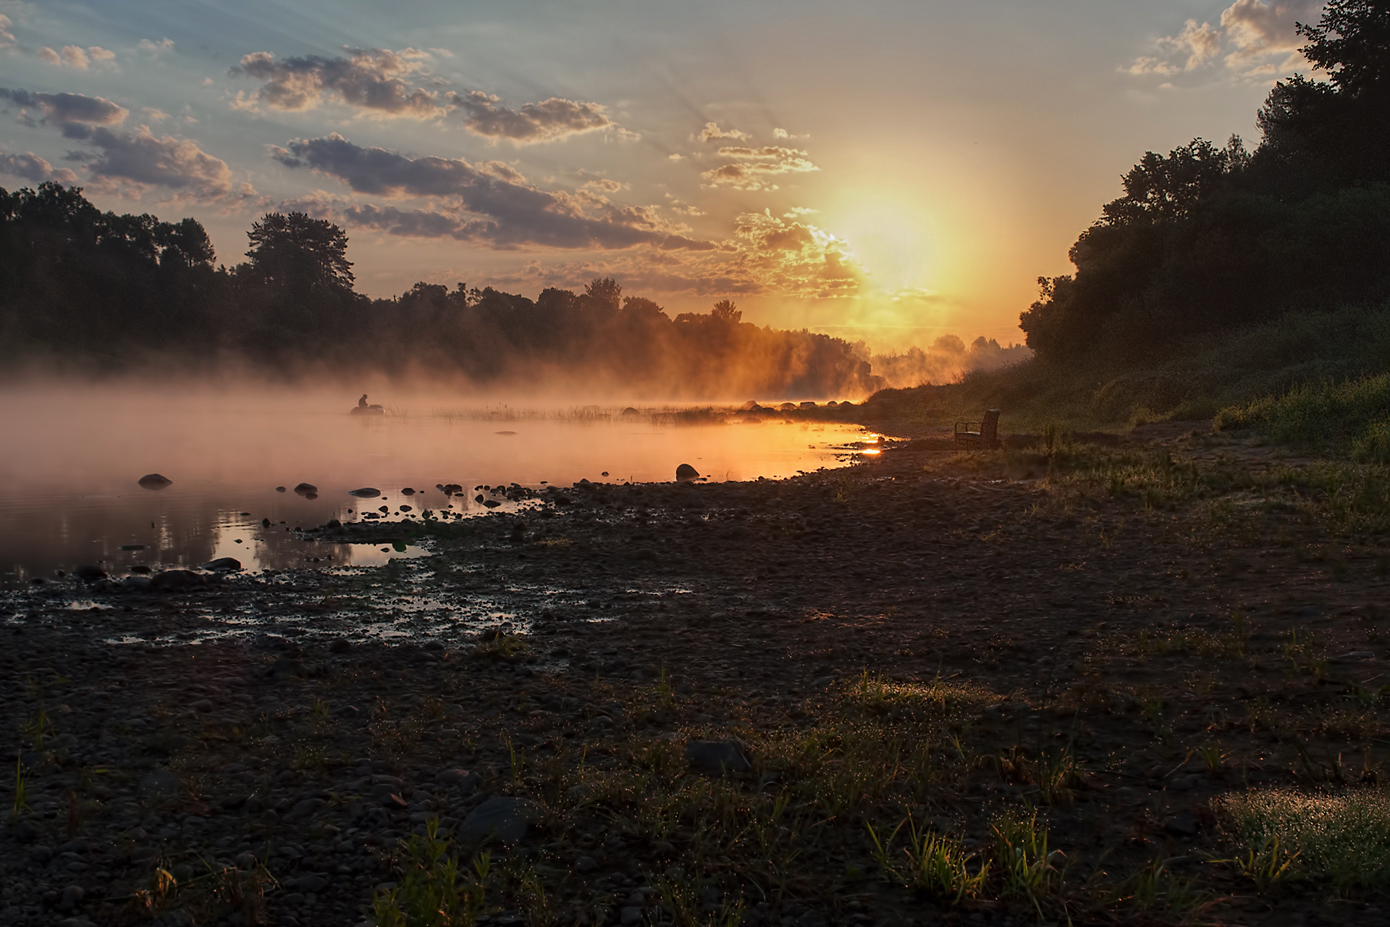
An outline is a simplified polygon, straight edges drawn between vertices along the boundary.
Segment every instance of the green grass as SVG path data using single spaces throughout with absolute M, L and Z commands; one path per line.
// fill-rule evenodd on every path
M 1231 864 L 1264 891 L 1279 883 L 1308 878 L 1329 881 L 1337 890 L 1364 888 L 1383 892 L 1390 888 L 1390 795 L 1379 789 L 1360 789 L 1328 794 L 1316 794 L 1290 789 L 1267 789 L 1214 800 L 1213 808 L 1238 849 Z
M 471 869 L 461 866 L 450 839 L 440 834 L 438 818 L 430 817 L 424 833 L 412 834 L 408 841 L 402 841 L 399 878 L 394 886 L 376 891 L 369 917 L 377 927 L 470 927 L 482 911 L 491 865 L 490 853 L 482 853 L 473 859 Z
M 1098 350 L 1084 357 L 1053 361 L 1037 358 L 1006 368 L 968 373 L 957 383 L 877 393 L 865 406 L 865 413 L 946 425 L 957 419 L 976 419 L 985 408 L 1001 408 L 1001 433 L 1045 433 L 1049 425 L 1071 431 L 1119 431 L 1150 421 L 1209 419 L 1232 408 L 1243 407 L 1265 397 L 1280 397 L 1301 384 L 1338 383 L 1384 374 L 1390 354 L 1390 304 L 1352 306 L 1329 312 L 1291 313 L 1265 323 L 1231 331 L 1201 335 L 1150 352 Z M 1390 446 L 1390 427 L 1362 435 L 1365 455 Z
M 1350 455 L 1354 460 L 1379 464 L 1390 463 L 1390 373 L 1346 379 L 1340 382 L 1326 381 L 1296 385 L 1276 396 L 1267 396 L 1223 409 L 1215 418 L 1215 426 L 1221 429 L 1254 428 L 1273 442 L 1303 448 L 1330 447 Z

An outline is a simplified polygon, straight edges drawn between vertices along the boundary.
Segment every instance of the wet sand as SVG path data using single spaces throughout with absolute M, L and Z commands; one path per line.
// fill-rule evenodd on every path
M 583 485 L 547 491 L 538 511 L 476 518 L 426 540 L 435 556 L 372 570 L 235 577 L 161 595 L 54 584 L 11 596 L 0 609 L 0 667 L 9 695 L 0 707 L 8 770 L 20 764 L 23 793 L 0 840 L 0 923 L 359 924 L 377 892 L 403 881 L 404 840 L 436 819 L 466 864 L 481 847 L 493 854 L 481 915 L 490 923 L 679 923 L 719 918 L 753 925 L 1093 922 L 1390 923 L 1364 891 L 1334 902 L 1320 884 L 1262 892 L 1228 864 L 1234 844 L 1220 813 L 1221 796 L 1267 785 L 1317 789 L 1383 781 L 1388 573 L 1380 539 L 1338 532 L 1309 492 L 1217 480 L 1274 466 L 1265 452 L 1176 428 L 1133 436 L 1127 449 L 1186 461 L 1219 489 L 1164 499 L 1081 480 L 1046 480 L 1047 460 L 1026 450 L 961 458 L 934 432 L 854 467 L 785 480 L 711 484 Z M 910 816 L 985 860 L 1005 817 L 1047 829 L 1051 852 L 1035 891 L 1000 884 L 958 900 L 900 884 L 872 844 Z M 700 767 L 690 742 L 720 743 L 752 767 L 723 774 Z M 324 540 L 396 541 L 401 525 L 325 529 Z M 469 609 L 495 623 L 481 634 L 448 618 Z M 1134 888 L 1155 861 L 1165 866 L 1153 897 Z

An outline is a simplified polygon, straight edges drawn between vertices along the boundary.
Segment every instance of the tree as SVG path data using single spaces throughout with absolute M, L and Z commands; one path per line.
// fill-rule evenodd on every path
M 1297 23 L 1297 33 L 1310 41 L 1300 51 L 1316 68 L 1328 72 L 1330 81 L 1340 92 L 1355 96 L 1378 90 L 1384 91 L 1390 69 L 1390 3 L 1385 0 L 1332 0 L 1327 5 L 1318 24 L 1313 26 Z
M 251 276 L 262 283 L 294 290 L 322 287 L 334 290 L 351 290 L 354 283 L 352 264 L 346 258 L 348 239 L 343 229 L 325 220 L 315 219 L 300 211 L 287 214 L 271 213 L 254 223 L 248 234 L 252 247 L 246 254 L 250 261 Z
M 725 299 L 715 303 L 711 311 L 711 317 L 716 321 L 731 326 L 741 322 L 742 313 L 731 300 Z
M 618 310 L 621 301 L 622 287 L 612 278 L 605 277 L 603 278 L 596 278 L 585 287 L 585 295 L 594 307 L 614 312 Z
M 1223 188 L 1228 175 L 1245 167 L 1249 159 L 1241 139 L 1234 134 L 1222 150 L 1200 138 L 1173 150 L 1166 157 L 1151 151 L 1121 179 L 1126 194 L 1103 207 L 1103 222 L 1110 225 L 1125 225 L 1140 221 L 1157 221 L 1177 219 L 1188 215 L 1197 203 L 1210 197 Z
M 194 218 L 186 218 L 176 224 L 162 224 L 157 231 L 157 242 L 161 246 L 160 259 L 161 266 L 190 267 L 202 266 L 211 267 L 215 259 L 215 253 L 212 243 L 203 226 Z

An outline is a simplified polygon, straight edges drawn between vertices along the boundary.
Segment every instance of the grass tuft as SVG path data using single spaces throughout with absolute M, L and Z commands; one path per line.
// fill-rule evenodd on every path
M 1329 881 L 1339 890 L 1365 888 L 1380 891 L 1390 890 L 1390 795 L 1379 789 L 1361 789 L 1332 794 L 1313 794 L 1291 789 L 1271 789 L 1254 791 L 1213 801 L 1213 808 L 1239 849 L 1232 865 L 1264 891 L 1280 882 L 1309 878 Z

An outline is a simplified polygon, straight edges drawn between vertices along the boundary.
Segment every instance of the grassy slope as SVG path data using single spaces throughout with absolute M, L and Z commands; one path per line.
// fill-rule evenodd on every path
M 1260 413 L 1257 401 L 1303 392 L 1303 408 L 1319 406 L 1308 398 L 1330 385 L 1384 373 L 1390 366 L 1390 303 L 1372 307 L 1353 307 L 1327 313 L 1291 314 L 1265 324 L 1227 333 L 1203 335 L 1184 340 L 1142 362 L 1123 362 L 1102 355 L 1063 363 L 1035 359 L 1001 370 L 968 374 L 960 383 L 903 390 L 883 390 L 870 399 L 869 405 L 927 423 L 948 423 L 958 418 L 977 419 L 984 408 L 1002 408 L 1008 431 L 1040 431 L 1052 421 L 1074 430 L 1116 430 L 1149 421 L 1214 418 L 1221 412 L 1226 426 L 1258 425 L 1275 409 Z M 1362 404 L 1351 418 L 1380 409 L 1379 417 L 1386 415 L 1385 403 L 1372 397 L 1375 390 L 1361 389 L 1353 401 Z M 1273 429 L 1272 438 L 1291 441 L 1304 431 Z

